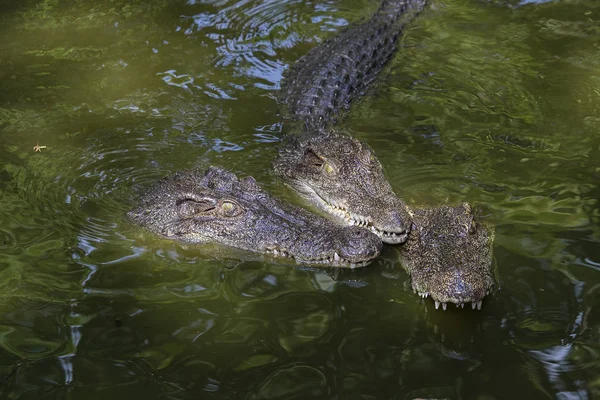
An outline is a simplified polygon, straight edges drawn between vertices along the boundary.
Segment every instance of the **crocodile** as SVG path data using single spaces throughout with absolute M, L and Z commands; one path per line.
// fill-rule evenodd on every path
M 368 22 L 352 26 L 311 50 L 292 67 L 284 79 L 280 101 L 283 105 L 288 118 L 295 122 L 292 133 L 283 139 L 272 169 L 290 187 L 314 206 L 344 224 L 365 227 L 380 237 L 385 243 L 402 244 L 398 250 L 401 263 L 411 277 L 412 288 L 423 297 L 431 297 L 438 308 L 446 309 L 448 302 L 463 306 L 470 303 L 473 308 L 481 308 L 482 300 L 494 287 L 492 249 L 494 233 L 493 228 L 482 222 L 467 203 L 457 207 L 444 206 L 426 209 L 412 209 L 396 195 L 385 177 L 381 164 L 372 150 L 367 144 L 340 131 L 336 125 L 351 103 L 364 94 L 396 50 L 398 39 L 407 23 L 424 9 L 426 0 L 385 0 Z
M 251 176 L 241 179 L 231 172 L 213 166 L 204 171 L 197 170 L 177 172 L 158 181 L 142 196 L 139 204 L 126 215 L 132 222 L 164 237 L 193 244 L 215 243 L 259 253 L 269 254 L 275 257 L 292 259 L 301 264 L 354 268 L 365 266 L 380 255 L 382 244 L 377 236 L 364 228 L 344 226 L 272 197 Z
M 291 68 L 283 82 L 280 102 L 285 105 L 286 114 L 298 124 L 297 133 L 288 135 L 283 141 L 271 170 L 287 184 L 316 207 L 345 223 L 368 227 L 386 243 L 399 244 L 406 240 L 412 224 L 407 205 L 396 196 L 384 175 L 381 165 L 371 148 L 367 144 L 333 129 L 338 119 L 356 98 L 364 94 L 396 50 L 398 40 L 407 23 L 415 17 L 425 6 L 425 0 L 384 0 L 370 19 L 364 23 L 354 25 L 310 51 Z

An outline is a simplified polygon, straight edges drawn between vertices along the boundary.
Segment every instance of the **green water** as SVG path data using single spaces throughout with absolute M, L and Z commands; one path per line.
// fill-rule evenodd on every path
M 270 1 L 17 0 L 0 2 L 0 398 L 12 399 L 241 399 L 402 399 L 425 398 L 478 399 L 585 399 L 600 396 L 600 2 L 594 1 L 436 0 L 405 34 L 402 47 L 373 92 L 354 108 L 343 126 L 375 149 L 396 192 L 412 205 L 455 204 L 466 201 L 482 206 L 487 219 L 496 225 L 495 255 L 499 288 L 479 312 L 450 309 L 443 313 L 413 294 L 393 247 L 386 247 L 383 258 L 362 271 L 339 273 L 273 264 L 245 254 L 219 254 L 162 240 L 129 225 L 122 217 L 136 200 L 136 190 L 173 171 L 216 164 L 255 178 L 270 191 L 291 201 L 295 198 L 267 170 L 286 128 L 274 97 L 285 69 L 318 42 L 371 13 L 377 5 L 366 0 Z M 48 146 L 35 153 L 34 145 Z

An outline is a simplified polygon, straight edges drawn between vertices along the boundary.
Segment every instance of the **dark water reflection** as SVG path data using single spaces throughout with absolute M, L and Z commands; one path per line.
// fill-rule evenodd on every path
M 288 129 L 274 99 L 287 66 L 324 38 L 373 11 L 375 3 L 361 0 L 309 2 L 293 1 L 106 1 L 98 3 L 51 1 L 6 2 L 1 5 L 0 80 L 0 397 L 5 398 L 364 398 L 591 398 L 599 396 L 600 278 L 600 186 L 600 118 L 599 5 L 594 1 L 557 2 L 437 0 L 406 34 L 403 47 L 376 89 L 353 109 L 345 127 L 375 148 L 396 191 L 411 204 L 476 203 L 497 227 L 495 250 L 499 288 L 479 313 L 452 308 L 443 313 L 413 294 L 392 247 L 386 248 L 382 259 L 362 271 L 328 271 L 276 263 L 271 259 L 223 249 L 182 246 L 159 239 L 128 224 L 123 218 L 142 187 L 175 170 L 217 164 L 255 177 L 271 191 L 292 201 L 295 197 L 267 173 L 277 143 Z M 36 144 L 48 146 L 41 153 L 32 151 Z

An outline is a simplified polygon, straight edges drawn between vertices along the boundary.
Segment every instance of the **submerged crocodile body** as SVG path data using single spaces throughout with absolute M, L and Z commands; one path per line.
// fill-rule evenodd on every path
M 352 268 L 364 266 L 380 255 L 382 244 L 377 236 L 363 228 L 341 226 L 325 218 L 317 216 L 305 210 L 277 200 L 264 191 L 251 176 L 241 179 L 232 173 L 216 167 L 210 167 L 206 172 L 192 171 L 178 172 L 159 181 L 143 196 L 138 206 L 127 215 L 131 221 L 165 237 L 189 243 L 217 243 L 259 253 L 270 254 L 276 257 L 292 258 L 298 263 Z
M 352 102 L 366 91 L 396 51 L 398 40 L 407 23 L 411 21 L 425 6 L 425 0 L 384 0 L 369 20 L 361 24 L 355 24 L 311 50 L 294 64 L 286 75 L 281 92 L 282 102 L 287 106 L 287 113 L 304 124 L 304 130 L 313 133 L 327 133 L 329 128 L 343 110 L 347 110 Z
M 481 307 L 481 302 L 494 286 L 492 258 L 493 229 L 476 220 L 469 205 L 411 210 L 393 191 L 385 177 L 380 163 L 372 150 L 365 144 L 332 128 L 339 117 L 368 87 L 385 65 L 396 49 L 398 37 L 407 23 L 424 8 L 425 0 L 392 0 L 383 2 L 377 12 L 366 23 L 353 26 L 309 52 L 290 70 L 283 85 L 282 98 L 291 119 L 298 121 L 297 133 L 289 135 L 283 140 L 278 156 L 273 164 L 273 170 L 289 186 L 315 206 L 346 224 L 363 226 L 375 233 L 386 243 L 404 243 L 399 250 L 401 262 L 411 277 L 413 289 L 423 297 L 432 297 L 437 308 L 451 302 L 463 306 L 470 302 L 473 308 Z

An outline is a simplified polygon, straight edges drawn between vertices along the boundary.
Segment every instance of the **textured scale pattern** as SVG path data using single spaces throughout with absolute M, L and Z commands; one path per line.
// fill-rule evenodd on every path
M 304 122 L 304 128 L 311 131 L 323 130 L 336 121 L 337 116 L 349 107 L 350 103 L 363 94 L 386 64 L 396 49 L 398 39 L 407 22 L 423 9 L 425 0 L 403 0 L 401 1 L 384 1 L 376 13 L 365 23 L 352 26 L 319 46 L 314 48 L 291 68 L 283 82 L 282 101 L 287 107 L 287 111 L 292 118 Z

